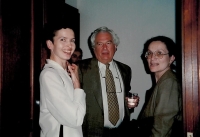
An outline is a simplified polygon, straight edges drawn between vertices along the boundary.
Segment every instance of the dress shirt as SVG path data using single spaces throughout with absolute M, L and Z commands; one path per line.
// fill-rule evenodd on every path
M 119 126 L 123 120 L 124 116 L 124 94 L 123 87 L 124 87 L 121 76 L 116 64 L 112 61 L 108 64 L 110 64 L 109 68 L 111 71 L 113 75 L 115 84 L 117 97 L 119 106 L 119 115 L 120 117 L 116 125 L 115 126 L 109 121 L 108 112 L 108 108 L 107 95 L 106 88 L 105 77 L 106 65 L 100 62 L 98 62 L 100 76 L 102 91 L 103 102 L 104 114 L 104 127 L 110 128 L 114 128 Z

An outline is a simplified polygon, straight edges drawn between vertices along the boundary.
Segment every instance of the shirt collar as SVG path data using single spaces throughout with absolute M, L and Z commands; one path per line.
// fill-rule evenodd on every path
M 101 68 L 106 69 L 106 65 L 98 61 L 99 68 L 101 69 L 103 69 Z M 114 63 L 112 59 L 112 61 L 108 63 L 110 64 L 109 68 L 113 70 L 114 68 Z
M 46 59 L 47 64 L 52 65 L 56 68 L 64 70 L 62 66 L 53 60 L 49 59 Z
M 118 75 L 116 65 L 114 61 L 112 59 L 112 61 L 108 63 L 110 64 L 109 68 L 112 72 L 114 77 L 118 77 Z M 103 78 L 105 75 L 106 65 L 98 61 L 98 62 L 99 69 Z

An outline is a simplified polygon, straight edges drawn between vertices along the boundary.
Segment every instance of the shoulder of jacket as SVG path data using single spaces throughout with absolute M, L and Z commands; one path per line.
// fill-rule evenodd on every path
M 119 66 L 121 66 L 127 69 L 131 69 L 129 65 L 128 67 L 128 65 L 123 63 L 116 60 L 112 60 Z

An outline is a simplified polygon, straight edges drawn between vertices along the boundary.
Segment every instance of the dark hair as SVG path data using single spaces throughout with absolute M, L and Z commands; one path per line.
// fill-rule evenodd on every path
M 83 53 L 83 52 L 81 48 L 80 47 L 76 47 L 74 51 L 75 52 L 76 51 L 80 52 L 81 56 L 82 59 Z
M 176 49 L 177 49 L 176 45 L 173 40 L 168 37 L 164 36 L 155 36 L 157 37 L 153 37 L 146 41 L 144 45 L 143 55 L 144 54 L 145 56 L 146 51 L 147 51 L 150 44 L 155 41 L 160 41 L 164 43 L 165 44 L 168 51 L 169 52 L 169 56 L 173 56 L 172 55 L 176 56 L 176 52 L 177 54 Z
M 61 28 L 67 29 L 65 28 L 69 28 L 73 30 L 74 27 L 73 22 L 72 24 L 70 20 L 69 22 L 63 21 L 62 19 L 60 20 L 56 20 L 56 22 L 51 22 L 47 23 L 44 25 L 43 34 L 43 38 L 42 45 L 44 49 L 46 49 L 47 54 L 48 58 L 50 55 L 50 51 L 47 47 L 46 45 L 46 41 L 49 40 L 53 42 L 54 42 L 53 39 L 53 38 L 55 35 L 55 34 L 57 31 L 63 29 Z
M 168 37 L 164 36 L 155 36 L 157 37 L 153 37 L 149 39 L 145 42 L 143 51 L 141 57 L 141 58 L 143 61 L 145 69 L 148 75 L 149 74 L 151 73 L 148 66 L 147 59 L 145 58 L 145 54 L 148 50 L 149 45 L 153 42 L 156 41 L 160 41 L 164 43 L 165 44 L 168 51 L 169 55 L 170 56 L 174 55 L 176 57 L 177 52 L 177 48 L 178 48 L 174 42 L 173 40 Z M 173 63 L 169 66 L 173 69 L 176 69 L 176 66 Z
M 53 37 L 54 37 L 56 32 L 61 29 L 64 29 L 69 28 L 73 30 L 74 30 L 74 22 L 73 24 L 70 20 L 69 22 L 60 20 L 61 21 L 51 22 L 44 25 L 44 41 L 49 40 L 51 40 L 53 43 Z

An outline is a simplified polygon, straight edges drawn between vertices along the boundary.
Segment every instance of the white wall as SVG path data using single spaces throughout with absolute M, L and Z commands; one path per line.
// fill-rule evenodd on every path
M 136 119 L 143 105 L 144 101 L 145 93 L 151 86 L 151 79 L 149 75 L 145 72 L 143 64 L 140 56 L 143 49 L 143 45 L 146 40 L 154 36 L 160 35 L 164 35 L 169 37 L 175 40 L 175 0 L 111 0 L 65 0 L 68 4 L 79 9 L 80 17 L 80 46 L 83 50 L 83 58 L 87 58 L 91 57 L 87 42 L 88 38 L 93 31 L 97 28 L 101 26 L 106 26 L 109 28 L 114 30 L 118 35 L 120 39 L 120 43 L 117 51 L 114 57 L 115 59 L 124 63 L 128 65 L 132 68 L 132 79 L 131 84 L 132 88 L 131 92 L 135 92 L 139 93 L 140 99 L 140 103 L 133 114 L 131 114 L 131 119 L 134 118 Z

